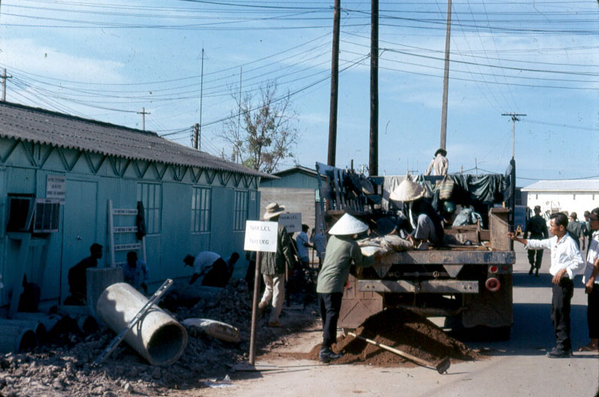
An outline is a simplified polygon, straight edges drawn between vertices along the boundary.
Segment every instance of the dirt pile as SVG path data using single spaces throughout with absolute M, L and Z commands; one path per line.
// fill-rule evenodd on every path
M 50 335 L 50 339 L 46 343 L 27 353 L 0 355 L 0 396 L 21 396 L 40 397 L 67 396 L 72 397 L 95 396 L 107 397 L 134 394 L 153 396 L 167 395 L 172 396 L 189 396 L 191 388 L 203 387 L 203 380 L 209 378 L 222 378 L 231 370 L 227 365 L 248 359 L 251 317 L 251 301 L 245 281 L 235 279 L 213 300 L 202 300 L 190 308 L 171 308 L 171 314 L 179 321 L 189 318 L 207 318 L 231 324 L 240 330 L 242 341 L 237 344 L 223 342 L 205 335 L 193 329 L 188 329 L 189 337 L 188 345 L 180 359 L 168 368 L 151 366 L 138 356 L 126 343 L 122 343 L 101 366 L 95 367 L 92 363 L 115 337 L 115 333 L 105 328 L 89 333 L 79 330 L 76 322 L 66 317 Z M 286 333 L 290 333 L 306 324 L 304 319 L 287 316 L 280 319 L 285 327 L 273 329 L 265 326 L 265 319 L 260 320 L 257 336 L 258 349 L 263 348 Z
M 356 330 L 356 334 L 402 351 L 434 364 L 446 357 L 456 360 L 464 361 L 478 359 L 479 355 L 459 341 L 446 334 L 437 326 L 425 318 L 409 310 L 397 309 L 388 309 L 371 316 Z M 404 358 L 365 341 L 347 335 L 339 339 L 333 350 L 337 352 L 343 351 L 345 355 L 334 363 L 346 364 L 353 363 L 380 366 L 402 366 L 412 362 Z M 319 345 L 310 352 L 310 359 L 318 360 Z

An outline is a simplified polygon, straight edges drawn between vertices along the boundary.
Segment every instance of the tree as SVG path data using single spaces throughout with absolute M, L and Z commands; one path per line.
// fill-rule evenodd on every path
M 277 98 L 277 91 L 278 87 L 276 81 L 270 81 L 260 88 L 259 103 L 255 106 L 256 96 L 248 92 L 240 97 L 237 93 L 232 95 L 238 106 L 237 110 L 231 112 L 231 117 L 226 121 L 224 130 L 219 136 L 225 140 L 232 146 L 234 157 L 246 166 L 263 172 L 270 173 L 275 171 L 280 161 L 294 157 L 292 150 L 299 138 L 299 132 L 290 125 L 296 119 L 296 115 L 292 108 L 289 93 Z

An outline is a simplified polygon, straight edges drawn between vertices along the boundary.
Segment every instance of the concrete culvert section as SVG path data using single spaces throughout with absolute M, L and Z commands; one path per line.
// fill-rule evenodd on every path
M 127 334 L 125 340 L 132 348 L 152 365 L 169 365 L 177 361 L 182 354 L 187 344 L 188 337 L 185 328 L 172 317 L 154 304 L 147 313 Z M 96 311 L 100 319 L 117 334 L 123 330 L 149 300 L 127 283 L 116 283 L 105 289 L 97 302 Z
M 37 343 L 37 338 L 35 332 L 30 327 L 21 325 L 0 325 L 0 353 L 17 353 L 33 349 Z

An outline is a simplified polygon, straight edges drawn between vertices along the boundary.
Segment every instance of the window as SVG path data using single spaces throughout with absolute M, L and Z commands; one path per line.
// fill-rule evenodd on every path
M 204 187 L 194 187 L 193 189 L 191 205 L 191 233 L 201 233 L 210 232 L 211 199 L 211 189 Z
M 235 191 L 234 212 L 233 231 L 245 231 L 245 223 L 248 217 L 248 191 Z
M 146 226 L 148 235 L 161 233 L 161 222 L 162 204 L 161 185 L 157 184 L 143 183 L 138 183 L 137 192 L 137 200 L 142 202 L 144 206 Z

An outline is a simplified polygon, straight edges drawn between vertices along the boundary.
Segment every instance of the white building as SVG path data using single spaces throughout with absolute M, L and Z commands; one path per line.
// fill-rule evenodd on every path
M 527 205 L 531 210 L 537 205 L 541 206 L 541 211 L 548 214 L 558 212 L 563 212 L 569 214 L 576 211 L 579 220 L 584 220 L 583 215 L 584 211 L 589 211 L 599 206 L 599 180 L 562 180 L 558 181 L 540 181 L 521 189 L 523 193 L 527 195 Z

